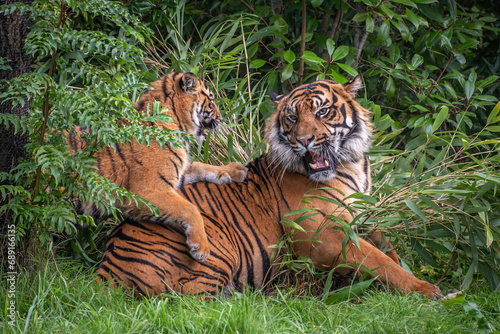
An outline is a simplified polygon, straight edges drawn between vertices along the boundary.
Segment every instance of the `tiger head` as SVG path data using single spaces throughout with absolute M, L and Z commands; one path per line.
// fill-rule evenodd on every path
M 220 125 L 222 117 L 219 108 L 214 102 L 214 95 L 206 84 L 199 79 L 192 73 L 184 73 L 178 80 L 178 84 L 180 88 L 180 98 L 188 98 L 192 99 L 191 112 L 191 119 L 195 126 L 194 131 L 190 131 L 189 127 L 187 132 L 195 135 L 196 139 L 201 142 L 205 139 L 205 129 L 213 129 Z
M 345 162 L 354 162 L 359 161 L 369 149 L 371 144 L 371 124 L 369 120 L 369 111 L 358 104 L 354 99 L 357 93 L 363 86 L 361 77 L 357 76 L 354 80 L 344 85 L 328 80 L 323 80 L 299 86 L 286 95 L 271 94 L 271 100 L 275 103 L 277 110 L 267 122 L 266 131 L 266 138 L 270 146 L 269 152 L 273 161 L 289 171 L 300 173 L 317 182 L 325 182 L 335 177 L 337 168 Z
M 151 84 L 151 89 L 145 92 L 135 104 L 135 109 L 141 112 L 145 112 L 153 107 L 153 103 L 157 101 L 161 102 L 161 108 L 167 110 L 167 114 L 173 118 L 175 125 L 169 124 L 171 128 L 179 129 L 189 134 L 194 135 L 197 140 L 201 142 L 205 139 L 205 129 L 212 129 L 218 126 L 221 122 L 222 117 L 218 107 L 214 102 L 214 95 L 210 90 L 206 84 L 191 73 L 183 73 L 171 72 Z

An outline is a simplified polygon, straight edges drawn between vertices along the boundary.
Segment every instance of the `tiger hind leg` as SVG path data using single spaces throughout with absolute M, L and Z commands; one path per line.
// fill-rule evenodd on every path
M 181 226 L 185 229 L 186 241 L 192 258 L 200 262 L 206 261 L 210 254 L 210 248 L 202 216 L 197 208 L 192 204 L 180 196 L 174 191 L 169 191 L 149 190 L 146 195 L 137 194 L 144 198 L 159 209 L 160 215 L 156 216 L 146 207 L 142 207 L 138 208 L 134 205 L 130 205 L 124 208 L 125 214 L 131 218 L 137 220 L 144 220 L 160 224 L 176 224 Z

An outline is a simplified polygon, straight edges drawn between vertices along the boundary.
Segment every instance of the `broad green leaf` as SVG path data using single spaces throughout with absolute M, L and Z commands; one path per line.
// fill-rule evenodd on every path
M 411 64 L 414 68 L 418 68 L 419 66 L 423 64 L 423 57 L 421 55 L 417 54 L 415 54 L 412 59 Z
M 315 64 L 325 64 L 326 62 L 326 61 L 315 54 L 314 52 L 310 51 L 305 51 L 302 57 L 306 62 L 309 62 Z
M 432 133 L 433 132 L 437 131 L 444 121 L 448 116 L 449 108 L 445 106 L 443 107 L 442 107 L 435 120 L 434 121 L 432 128 L 433 129 Z
M 466 59 L 464 55 L 460 53 L 455 53 L 454 55 L 458 62 L 462 65 L 464 65 L 466 63 Z
M 370 13 L 362 12 L 364 13 L 359 13 L 355 14 L 353 18 L 351 19 L 355 22 L 361 22 L 366 21 L 366 19 L 369 14 Z
M 372 17 L 373 16 L 368 15 L 365 22 L 366 30 L 369 33 L 373 33 L 374 29 L 374 21 Z
M 393 64 L 395 64 L 398 60 L 400 57 L 400 51 L 399 47 L 395 44 L 392 44 L 389 49 L 389 57 Z
M 392 19 L 396 14 L 390 9 L 387 6 L 383 1 L 379 7 L 383 10 L 382 11 L 388 16 Z
M 415 27 L 417 30 L 419 27 L 420 23 L 418 18 L 417 15 L 412 12 L 410 8 L 406 8 L 405 12 L 408 19 Z
M 259 68 L 266 64 L 266 61 L 262 59 L 254 59 L 256 60 L 252 60 L 249 65 L 250 68 Z
M 284 68 L 282 72 L 282 82 L 283 82 L 289 79 L 293 74 L 293 64 L 287 64 Z
M 396 93 L 396 88 L 394 80 L 390 75 L 386 80 L 384 88 L 386 93 L 386 95 L 388 98 L 392 98 Z
M 319 7 L 323 2 L 323 0 L 311 0 L 311 3 L 314 8 Z
M 344 45 L 340 46 L 336 49 L 335 50 L 331 58 L 331 61 L 336 61 L 341 59 L 347 56 L 349 52 L 349 47 Z
M 331 39 L 327 39 L 326 44 L 327 50 L 329 55 L 331 56 L 333 54 L 335 47 L 335 42 Z
M 284 54 L 284 59 L 289 63 L 291 63 L 295 61 L 296 57 L 293 51 L 289 50 L 287 50 Z
M 465 89 L 465 94 L 468 100 L 472 97 L 474 90 L 474 83 L 468 80 L 468 81 L 465 82 L 464 91 Z
M 358 75 L 358 73 L 355 69 L 350 66 L 340 63 L 336 63 L 338 66 L 350 75 L 353 76 L 353 77 Z
M 381 43 L 385 43 L 389 38 L 389 25 L 387 21 L 385 19 L 381 24 L 378 30 L 377 38 L 377 42 Z
M 331 79 L 339 83 L 344 84 L 348 82 L 347 78 L 341 74 L 340 74 L 336 71 L 332 69 L 332 70 L 327 73 L 331 76 Z

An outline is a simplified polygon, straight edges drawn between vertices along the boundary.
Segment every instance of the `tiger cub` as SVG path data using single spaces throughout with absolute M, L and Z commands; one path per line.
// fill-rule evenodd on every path
M 178 195 L 175 190 L 182 184 L 187 184 L 203 181 L 220 184 L 234 181 L 239 182 L 245 180 L 247 169 L 235 162 L 224 166 L 214 166 L 198 162 L 189 162 L 188 149 L 183 147 L 173 147 L 167 144 L 163 146 L 154 141 L 148 146 L 142 145 L 135 140 L 128 144 L 116 145 L 116 151 L 109 146 L 96 153 L 98 173 L 111 181 L 133 193 L 142 197 L 154 205 L 159 209 L 160 215 L 156 216 L 146 207 L 138 207 L 132 203 L 118 205 L 125 215 L 135 220 L 145 220 L 161 224 L 176 223 L 184 227 L 191 256 L 196 260 L 202 262 L 208 258 L 210 249 L 202 217 L 197 207 Z M 173 72 L 152 83 L 152 88 L 143 94 L 133 107 L 141 113 L 145 113 L 149 107 L 152 111 L 154 101 L 160 101 L 162 109 L 167 109 L 166 113 L 173 118 L 174 122 L 156 124 L 156 126 L 173 130 L 180 130 L 193 135 L 199 141 L 205 140 L 205 129 L 214 128 L 220 124 L 221 114 L 214 101 L 214 94 L 209 90 L 208 86 L 191 73 L 177 73 Z M 75 133 L 69 134 L 68 141 L 74 150 L 81 148 L 81 142 L 77 137 L 82 131 L 75 129 Z M 84 214 L 95 216 L 99 215 L 96 209 L 87 205 L 81 208 Z

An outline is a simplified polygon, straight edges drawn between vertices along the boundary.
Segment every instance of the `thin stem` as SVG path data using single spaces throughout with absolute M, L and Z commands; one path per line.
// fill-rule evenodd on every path
M 249 113 L 250 129 L 250 146 L 252 143 L 252 134 L 253 120 L 251 104 L 252 98 L 251 88 L 250 77 L 248 59 L 248 57 L 246 45 L 244 33 L 244 30 L 242 22 L 243 20 L 240 21 L 242 32 L 242 39 L 244 48 L 245 58 L 246 69 L 247 85 L 249 97 L 250 115 Z
M 304 69 L 304 62 L 303 55 L 305 51 L 306 28 L 306 1 L 302 0 L 302 21 L 301 42 L 300 52 L 299 73 L 298 72 L 299 79 L 299 84 L 303 83 L 302 82 Z
M 39 142 L 40 146 L 43 145 L 48 126 L 48 120 L 50 113 L 50 94 L 51 86 L 50 81 L 47 81 L 47 86 L 44 100 L 42 109 L 43 113 L 43 120 L 40 132 Z M 38 196 L 40 188 L 41 178 L 42 173 L 41 166 L 38 166 L 37 168 L 34 185 L 33 186 L 33 194 L 31 199 L 32 201 Z M 58 24 L 57 23 L 56 29 L 60 29 L 64 24 L 67 18 L 67 5 L 63 3 L 61 5 L 61 11 Z M 49 77 L 53 78 L 55 74 L 56 67 L 57 47 L 52 52 L 51 62 L 49 70 Z

